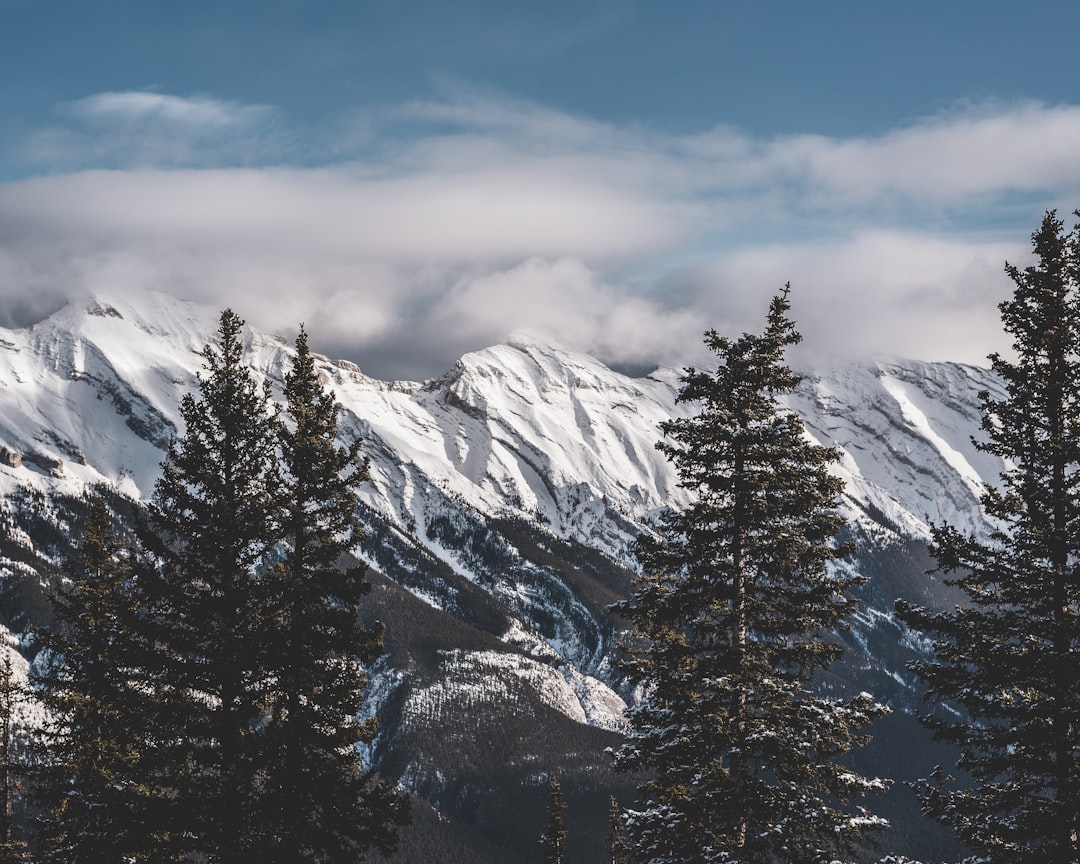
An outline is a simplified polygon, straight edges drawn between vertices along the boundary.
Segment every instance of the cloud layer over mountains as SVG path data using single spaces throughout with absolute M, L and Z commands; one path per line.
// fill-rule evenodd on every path
M 974 361 L 1003 346 L 995 306 L 1010 290 L 1002 264 L 1027 262 L 1027 237 L 1048 205 L 1067 213 L 1080 203 L 1080 107 L 1030 103 L 968 105 L 873 136 L 844 139 L 802 134 L 756 139 L 730 127 L 683 135 L 606 124 L 500 96 L 450 88 L 445 99 L 342 117 L 333 128 L 299 129 L 277 108 L 146 92 L 104 93 L 57 107 L 54 126 L 34 131 L 21 148 L 28 178 L 0 184 L 0 325 L 32 322 L 75 294 L 160 290 L 233 308 L 260 327 L 289 334 L 304 320 L 320 352 L 351 358 L 378 377 L 419 378 L 438 373 L 459 353 L 502 340 L 514 330 L 530 329 L 620 364 L 691 361 L 702 330 L 757 328 L 770 294 L 791 280 L 795 315 L 811 350 Z

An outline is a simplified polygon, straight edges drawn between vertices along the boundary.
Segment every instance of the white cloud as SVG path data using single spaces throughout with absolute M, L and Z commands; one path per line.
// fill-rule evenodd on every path
M 789 176 L 804 186 L 809 203 L 832 209 L 897 200 L 933 207 L 954 207 L 971 203 L 972 199 L 1016 190 L 1027 191 L 1075 190 L 1080 184 L 1080 163 L 1075 156 L 1080 140 L 1080 107 L 1025 104 L 945 114 L 878 137 L 841 140 L 799 135 L 771 143 L 764 156 L 776 174 Z
M 21 149 L 27 162 L 67 170 L 94 166 L 122 168 L 135 166 L 240 165 L 283 157 L 288 151 L 289 138 L 276 127 L 277 112 L 269 105 L 250 105 L 205 97 L 183 97 L 146 91 L 105 92 L 58 106 L 58 114 L 66 122 L 35 132 Z
M 605 281 L 582 261 L 571 258 L 550 259 L 532 258 L 510 268 L 460 280 L 438 300 L 425 321 L 431 336 L 449 332 L 471 344 L 486 345 L 506 337 L 509 328 L 523 330 L 558 343 L 588 348 L 601 357 L 625 364 L 652 361 L 675 362 L 685 355 L 684 338 L 699 329 L 699 316 L 695 310 L 669 308 L 662 298 L 637 297 Z
M 213 130 L 248 127 L 266 119 L 274 110 L 268 106 L 249 105 L 204 97 L 182 97 L 145 91 L 101 92 L 63 106 L 67 113 L 79 118 L 105 124 L 138 122 L 158 123 L 174 128 Z
M 694 304 L 736 330 L 757 328 L 768 297 L 787 280 L 791 280 L 793 312 L 810 354 L 838 356 L 911 356 L 923 359 L 982 362 L 990 351 L 1008 348 L 999 326 L 997 304 L 1009 294 L 1012 285 L 1002 268 L 1006 259 L 1026 265 L 1029 255 L 1025 243 L 978 242 L 895 230 L 868 230 L 843 241 L 823 244 L 771 245 L 747 249 L 704 263 L 685 275 L 698 291 Z
M 59 168 L 74 142 L 83 147 L 84 163 L 120 170 L 82 170 L 0 185 L 0 291 L 12 300 L 7 318 L 27 317 L 69 292 L 162 289 L 236 309 L 256 325 L 288 332 L 305 320 L 316 344 L 387 376 L 438 373 L 455 355 L 530 328 L 618 362 L 676 359 L 695 348 L 705 327 L 756 328 L 772 292 L 793 281 L 795 312 L 809 343 L 851 353 L 874 352 L 976 361 L 1001 343 L 995 304 L 1009 289 L 1000 267 L 1006 256 L 1021 257 L 1044 207 L 1080 205 L 1080 107 L 1029 104 L 965 107 L 885 134 L 843 139 L 804 135 L 759 140 L 727 127 L 689 137 L 618 127 L 525 103 L 458 92 L 442 103 L 416 103 L 364 119 L 360 150 L 342 140 L 325 142 L 335 161 L 316 168 L 266 167 L 259 160 L 289 139 L 271 108 L 150 93 L 102 93 L 68 106 L 72 126 L 50 131 Z M 34 138 L 43 159 L 49 135 Z

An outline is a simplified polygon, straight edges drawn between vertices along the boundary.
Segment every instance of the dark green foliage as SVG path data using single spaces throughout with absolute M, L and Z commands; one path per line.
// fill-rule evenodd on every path
M 0 512 L 0 563 L 8 573 L 0 583 L 0 621 L 15 633 L 25 636 L 21 648 L 32 660 L 39 646 L 34 640 L 34 631 L 52 629 L 56 622 L 53 612 L 53 598 L 64 576 L 63 567 L 54 563 L 79 559 L 78 547 L 82 529 L 95 500 L 100 498 L 122 524 L 131 524 L 134 508 L 132 502 L 105 483 L 92 485 L 88 496 L 76 497 L 54 490 L 48 496 L 33 485 L 16 486 L 6 497 Z
M 147 775 L 151 759 L 145 744 L 151 699 L 143 666 L 147 651 L 135 586 L 141 573 L 133 558 L 124 553 L 103 500 L 94 499 L 79 548 L 80 564 L 69 566 L 69 579 L 53 601 L 58 626 L 42 634 L 45 657 L 34 680 L 36 695 L 50 714 L 40 736 L 44 753 L 34 769 L 35 795 L 44 811 L 39 825 L 43 847 L 39 860 L 71 863 L 153 859 L 154 831 L 161 796 Z
M 221 316 L 216 347 L 208 344 L 203 352 L 205 373 L 199 376 L 199 398 L 188 393 L 179 406 L 186 428 L 184 437 L 170 445 L 150 510 L 149 524 L 156 538 L 162 578 L 145 583 L 141 594 L 160 625 L 157 642 L 158 683 L 163 696 L 159 736 L 173 745 L 162 749 L 160 771 L 174 786 L 175 802 L 164 821 L 172 850 L 218 862 L 249 862 L 248 844 L 261 827 L 253 793 L 259 761 L 259 730 L 265 722 L 274 681 L 264 666 L 262 611 L 255 601 L 261 589 L 259 571 L 281 535 L 275 423 L 269 412 L 268 395 L 242 362 L 241 320 L 228 309 Z
M 541 840 L 541 844 L 545 851 L 545 860 L 551 864 L 564 864 L 566 849 L 566 805 L 558 778 L 553 776 L 550 781 L 550 800 L 548 824 Z
M 44 733 L 40 786 L 45 861 L 329 862 L 362 860 L 366 848 L 392 849 L 397 825 L 407 821 L 408 799 L 364 767 L 360 745 L 372 742 L 376 726 L 357 719 L 367 681 L 362 665 L 381 653 L 381 625 L 368 628 L 359 623 L 360 600 L 369 589 L 360 570 L 337 566 L 357 540 L 355 489 L 367 472 L 356 449 L 336 446 L 338 405 L 321 390 L 304 333 L 299 340 L 296 367 L 286 380 L 287 426 L 271 413 L 268 394 L 242 362 L 241 320 L 228 309 L 221 317 L 216 344 L 204 348 L 198 395 L 186 395 L 179 407 L 186 426 L 184 438 L 171 442 L 141 534 L 147 553 L 132 545 L 122 549 L 100 501 L 84 529 L 81 570 L 55 604 L 61 626 L 45 635 L 46 662 L 37 686 L 52 718 Z
M 935 526 L 932 550 L 938 565 L 965 594 L 965 604 L 945 613 L 902 603 L 897 606 L 903 621 L 934 636 L 935 659 L 911 665 L 927 683 L 931 697 L 962 709 L 962 714 L 940 710 L 924 718 L 939 739 L 960 746 L 959 769 L 973 779 L 970 788 L 957 788 L 939 772 L 919 787 L 926 811 L 950 827 L 985 860 L 996 863 L 1074 862 L 1080 859 L 1080 563 L 1080 226 L 1068 233 L 1052 211 L 1032 237 L 1037 264 L 1024 270 L 1006 265 L 1016 290 L 1000 307 L 1005 331 L 1013 337 L 1014 360 L 991 354 L 992 365 L 1005 384 L 1004 399 L 983 394 L 983 450 L 1001 457 L 1007 466 L 997 486 L 986 489 L 981 501 L 995 528 L 988 538 L 964 535 L 951 526 Z
M 15 678 L 11 649 L 2 645 L 3 658 L 0 662 L 0 797 L 0 864 L 16 864 L 25 860 L 25 843 L 16 839 L 16 828 L 14 816 L 16 795 L 20 792 L 25 766 L 17 738 L 17 713 L 26 696 L 25 687 Z
M 840 766 L 837 759 L 861 742 L 857 731 L 887 710 L 863 693 L 845 703 L 816 696 L 808 690 L 812 675 L 840 656 L 840 645 L 828 636 L 856 607 L 851 590 L 865 580 L 837 562 L 852 550 L 834 540 L 843 523 L 835 508 L 843 484 L 828 471 L 837 454 L 807 441 L 801 420 L 777 401 L 800 381 L 784 362 L 785 349 L 798 342 L 785 292 L 772 300 L 765 333 L 730 340 L 710 331 L 705 340 L 721 361 L 714 373 L 687 370 L 678 400 L 700 404 L 700 413 L 661 425 L 667 438 L 657 446 L 674 462 L 682 486 L 694 495 L 691 506 L 663 517 L 657 537 L 642 537 L 638 551 L 643 570 L 629 599 L 613 607 L 633 623 L 634 639 L 624 646 L 623 669 L 645 688 L 643 701 L 630 712 L 631 732 L 615 754 L 618 769 L 649 774 L 640 787 L 640 804 L 628 813 L 627 825 L 637 859 L 656 862 L 817 862 L 848 852 L 880 820 L 845 804 L 882 784 Z
M 612 796 L 610 800 L 609 819 L 609 841 L 608 845 L 609 857 L 609 864 L 629 864 L 629 856 L 630 848 L 627 839 L 623 813 L 616 798 Z
M 935 765 L 949 764 L 957 758 L 957 748 L 933 740 L 931 733 L 906 711 L 895 710 L 874 724 L 872 737 L 867 746 L 841 761 L 864 773 L 890 778 L 891 785 L 888 790 L 868 796 L 865 806 L 889 821 L 889 829 L 883 836 L 861 845 L 853 860 L 861 862 L 878 862 L 884 850 L 894 855 L 903 855 L 931 864 L 962 861 L 968 851 L 950 829 L 925 816 L 912 784 L 917 779 L 928 775 Z
M 259 817 L 273 830 L 261 835 L 256 846 L 258 861 L 289 863 L 358 860 L 369 846 L 389 852 L 396 842 L 395 827 L 408 822 L 408 798 L 365 769 L 358 745 L 372 743 L 377 729 L 374 718 L 358 720 L 367 681 L 361 662 L 372 663 L 382 651 L 382 624 L 364 628 L 359 617 L 361 598 L 371 590 L 361 567 L 339 567 L 344 555 L 358 542 L 356 487 L 366 478 L 367 465 L 360 459 L 359 442 L 346 449 L 336 445 L 338 410 L 333 394 L 322 391 L 304 331 L 300 331 L 294 368 L 284 381 L 288 420 L 279 429 L 285 510 L 284 533 L 287 549 L 284 560 L 270 569 L 263 591 L 265 667 L 274 679 L 270 718 L 262 742 L 266 756 L 259 784 L 266 790 Z
M 161 714 L 160 739 L 174 741 L 159 768 L 174 784 L 175 804 L 165 821 L 170 849 L 185 857 L 220 862 L 295 862 L 358 861 L 368 848 L 393 848 L 397 826 L 408 821 L 408 799 L 365 768 L 359 747 L 374 740 L 375 722 L 358 718 L 367 681 L 362 664 L 372 662 L 382 650 L 381 624 L 367 629 L 359 622 L 360 601 L 369 589 L 361 568 L 341 568 L 343 556 L 358 540 L 355 490 L 367 474 L 357 446 L 341 449 L 336 443 L 338 404 L 321 388 L 304 332 L 298 338 L 296 365 L 285 381 L 287 419 L 281 423 L 269 413 L 267 395 L 242 364 L 241 321 L 228 310 L 221 317 L 218 347 L 204 350 L 207 375 L 200 378 L 200 398 L 186 397 L 181 406 L 187 433 L 170 447 L 151 511 L 150 526 L 158 538 L 162 578 L 151 585 L 146 599 L 161 629 L 157 638 L 158 684 L 168 700 Z

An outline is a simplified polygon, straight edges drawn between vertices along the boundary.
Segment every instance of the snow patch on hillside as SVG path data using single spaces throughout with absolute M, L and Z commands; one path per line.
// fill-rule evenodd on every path
M 523 691 L 534 695 L 543 704 L 580 723 L 615 730 L 623 728 L 625 704 L 617 694 L 599 680 L 583 675 L 568 664 L 557 669 L 530 657 L 505 652 L 452 650 L 442 651 L 438 680 L 411 693 L 404 709 L 404 721 L 428 725 L 446 722 L 452 712 L 456 716 L 484 713 L 484 706 L 497 704 L 502 712 L 508 710 L 512 714 L 529 710 L 527 701 L 522 699 Z

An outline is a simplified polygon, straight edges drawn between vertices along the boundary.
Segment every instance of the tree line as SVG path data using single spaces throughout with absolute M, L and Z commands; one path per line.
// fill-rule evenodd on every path
M 337 444 L 338 403 L 321 386 L 303 328 L 297 338 L 294 364 L 284 380 L 284 411 L 273 410 L 269 391 L 243 363 L 242 320 L 228 309 L 221 315 L 216 341 L 204 347 L 197 391 L 180 402 L 185 434 L 170 444 L 148 510 L 133 535 L 121 536 L 102 500 L 94 503 L 81 540 L 81 556 L 54 601 L 58 626 L 45 632 L 32 686 L 46 713 L 30 763 L 30 790 L 38 812 L 32 860 L 70 864 L 116 862 L 320 862 L 360 860 L 368 849 L 393 849 L 396 829 L 408 821 L 409 799 L 404 793 L 376 777 L 365 763 L 361 746 L 374 740 L 375 721 L 359 717 L 366 684 L 364 667 L 381 653 L 382 631 L 359 624 L 358 606 L 369 587 L 360 568 L 341 565 L 359 539 L 356 491 L 368 471 L 357 444 Z M 8 861 L 25 855 L 8 837 Z
M 786 288 L 771 301 L 764 331 L 732 340 L 709 330 L 705 341 L 719 359 L 713 372 L 686 369 L 678 399 L 699 406 L 697 415 L 664 423 L 660 444 L 694 502 L 682 512 L 671 511 L 636 546 L 641 569 L 629 598 L 612 607 L 633 624 L 617 663 L 644 695 L 628 712 L 629 731 L 614 755 L 616 769 L 644 776 L 636 803 L 619 814 L 625 834 L 611 844 L 611 859 L 656 864 L 818 864 L 852 859 L 869 840 L 887 846 L 886 822 L 860 805 L 860 799 L 887 786 L 888 779 L 861 777 L 843 763 L 843 756 L 867 741 L 865 729 L 888 710 L 867 693 L 848 700 L 826 699 L 814 691 L 813 678 L 842 651 L 831 636 L 856 607 L 851 591 L 864 580 L 847 567 L 829 567 L 854 551 L 838 541 L 840 481 L 828 470 L 840 453 L 811 442 L 799 418 L 780 403 L 801 381 L 786 363 L 785 350 L 798 343 Z M 899 620 L 933 637 L 933 656 L 910 664 L 925 684 L 927 708 L 920 717 L 938 739 L 957 746 L 960 781 L 940 768 L 915 786 L 925 813 L 954 830 L 979 864 L 1076 864 L 1080 859 L 1080 224 L 1070 231 L 1051 210 L 1032 237 L 1035 264 L 1025 268 L 1005 264 L 1015 291 L 999 308 L 1013 352 L 989 357 L 1006 395 L 980 394 L 983 418 L 978 448 L 999 457 L 1005 467 L 997 485 L 987 485 L 980 500 L 991 527 L 988 537 L 934 524 L 930 551 L 947 582 L 961 588 L 967 602 L 943 613 L 898 601 Z M 553 785 L 552 826 L 543 838 L 549 862 L 564 864 L 557 811 L 563 805 Z
M 39 818 L 33 860 L 45 862 L 341 862 L 362 860 L 368 850 L 390 850 L 408 817 L 408 796 L 376 777 L 358 747 L 376 736 L 374 720 L 360 718 L 367 664 L 381 651 L 381 629 L 362 627 L 357 614 L 368 586 L 360 570 L 341 565 L 359 539 L 355 494 L 367 471 L 358 446 L 337 444 L 338 403 L 321 386 L 301 328 L 280 414 L 242 361 L 241 319 L 226 310 L 193 393 L 180 403 L 186 433 L 170 445 L 145 518 L 132 536 L 119 533 L 102 502 L 95 506 L 82 537 L 81 560 L 55 602 L 59 626 L 46 632 L 33 688 L 47 712 L 31 774 Z M 762 332 L 734 338 L 705 333 L 718 365 L 711 371 L 685 370 L 678 399 L 699 412 L 662 424 L 662 450 L 694 503 L 667 514 L 636 546 L 640 569 L 628 597 L 611 608 L 632 625 L 618 652 L 617 665 L 643 696 L 628 710 L 629 731 L 613 755 L 616 768 L 641 778 L 636 803 L 610 812 L 612 861 L 646 864 L 818 864 L 851 859 L 888 826 L 863 804 L 889 780 L 859 775 L 843 761 L 888 709 L 869 694 L 835 700 L 814 690 L 815 677 L 841 654 L 834 634 L 857 607 L 852 591 L 865 580 L 843 562 L 854 550 L 839 540 L 842 484 L 831 470 L 840 453 L 811 442 L 800 419 L 781 402 L 800 384 L 785 355 L 799 341 L 786 288 L 772 299 Z M 1033 235 L 1034 265 L 1005 267 L 1015 291 L 999 308 L 1013 351 L 990 356 L 1006 395 L 982 394 L 982 449 L 1002 459 L 1003 473 L 981 496 L 991 533 L 982 536 L 935 524 L 930 548 L 940 570 L 965 593 L 965 603 L 944 613 L 898 602 L 898 618 L 933 637 L 933 654 L 911 665 L 927 686 L 923 721 L 938 738 L 957 745 L 959 781 L 940 769 L 917 785 L 925 812 L 955 830 L 977 862 L 1075 864 L 1080 856 L 1080 225 L 1069 231 L 1051 210 Z M 565 864 L 565 805 L 557 778 L 551 778 L 552 816 L 541 841 L 548 861 Z M 11 778 L 0 772 L 7 807 L 0 810 L 0 861 L 26 860 L 27 852 L 10 834 Z M 10 740 L 11 671 L 0 689 L 0 733 Z

